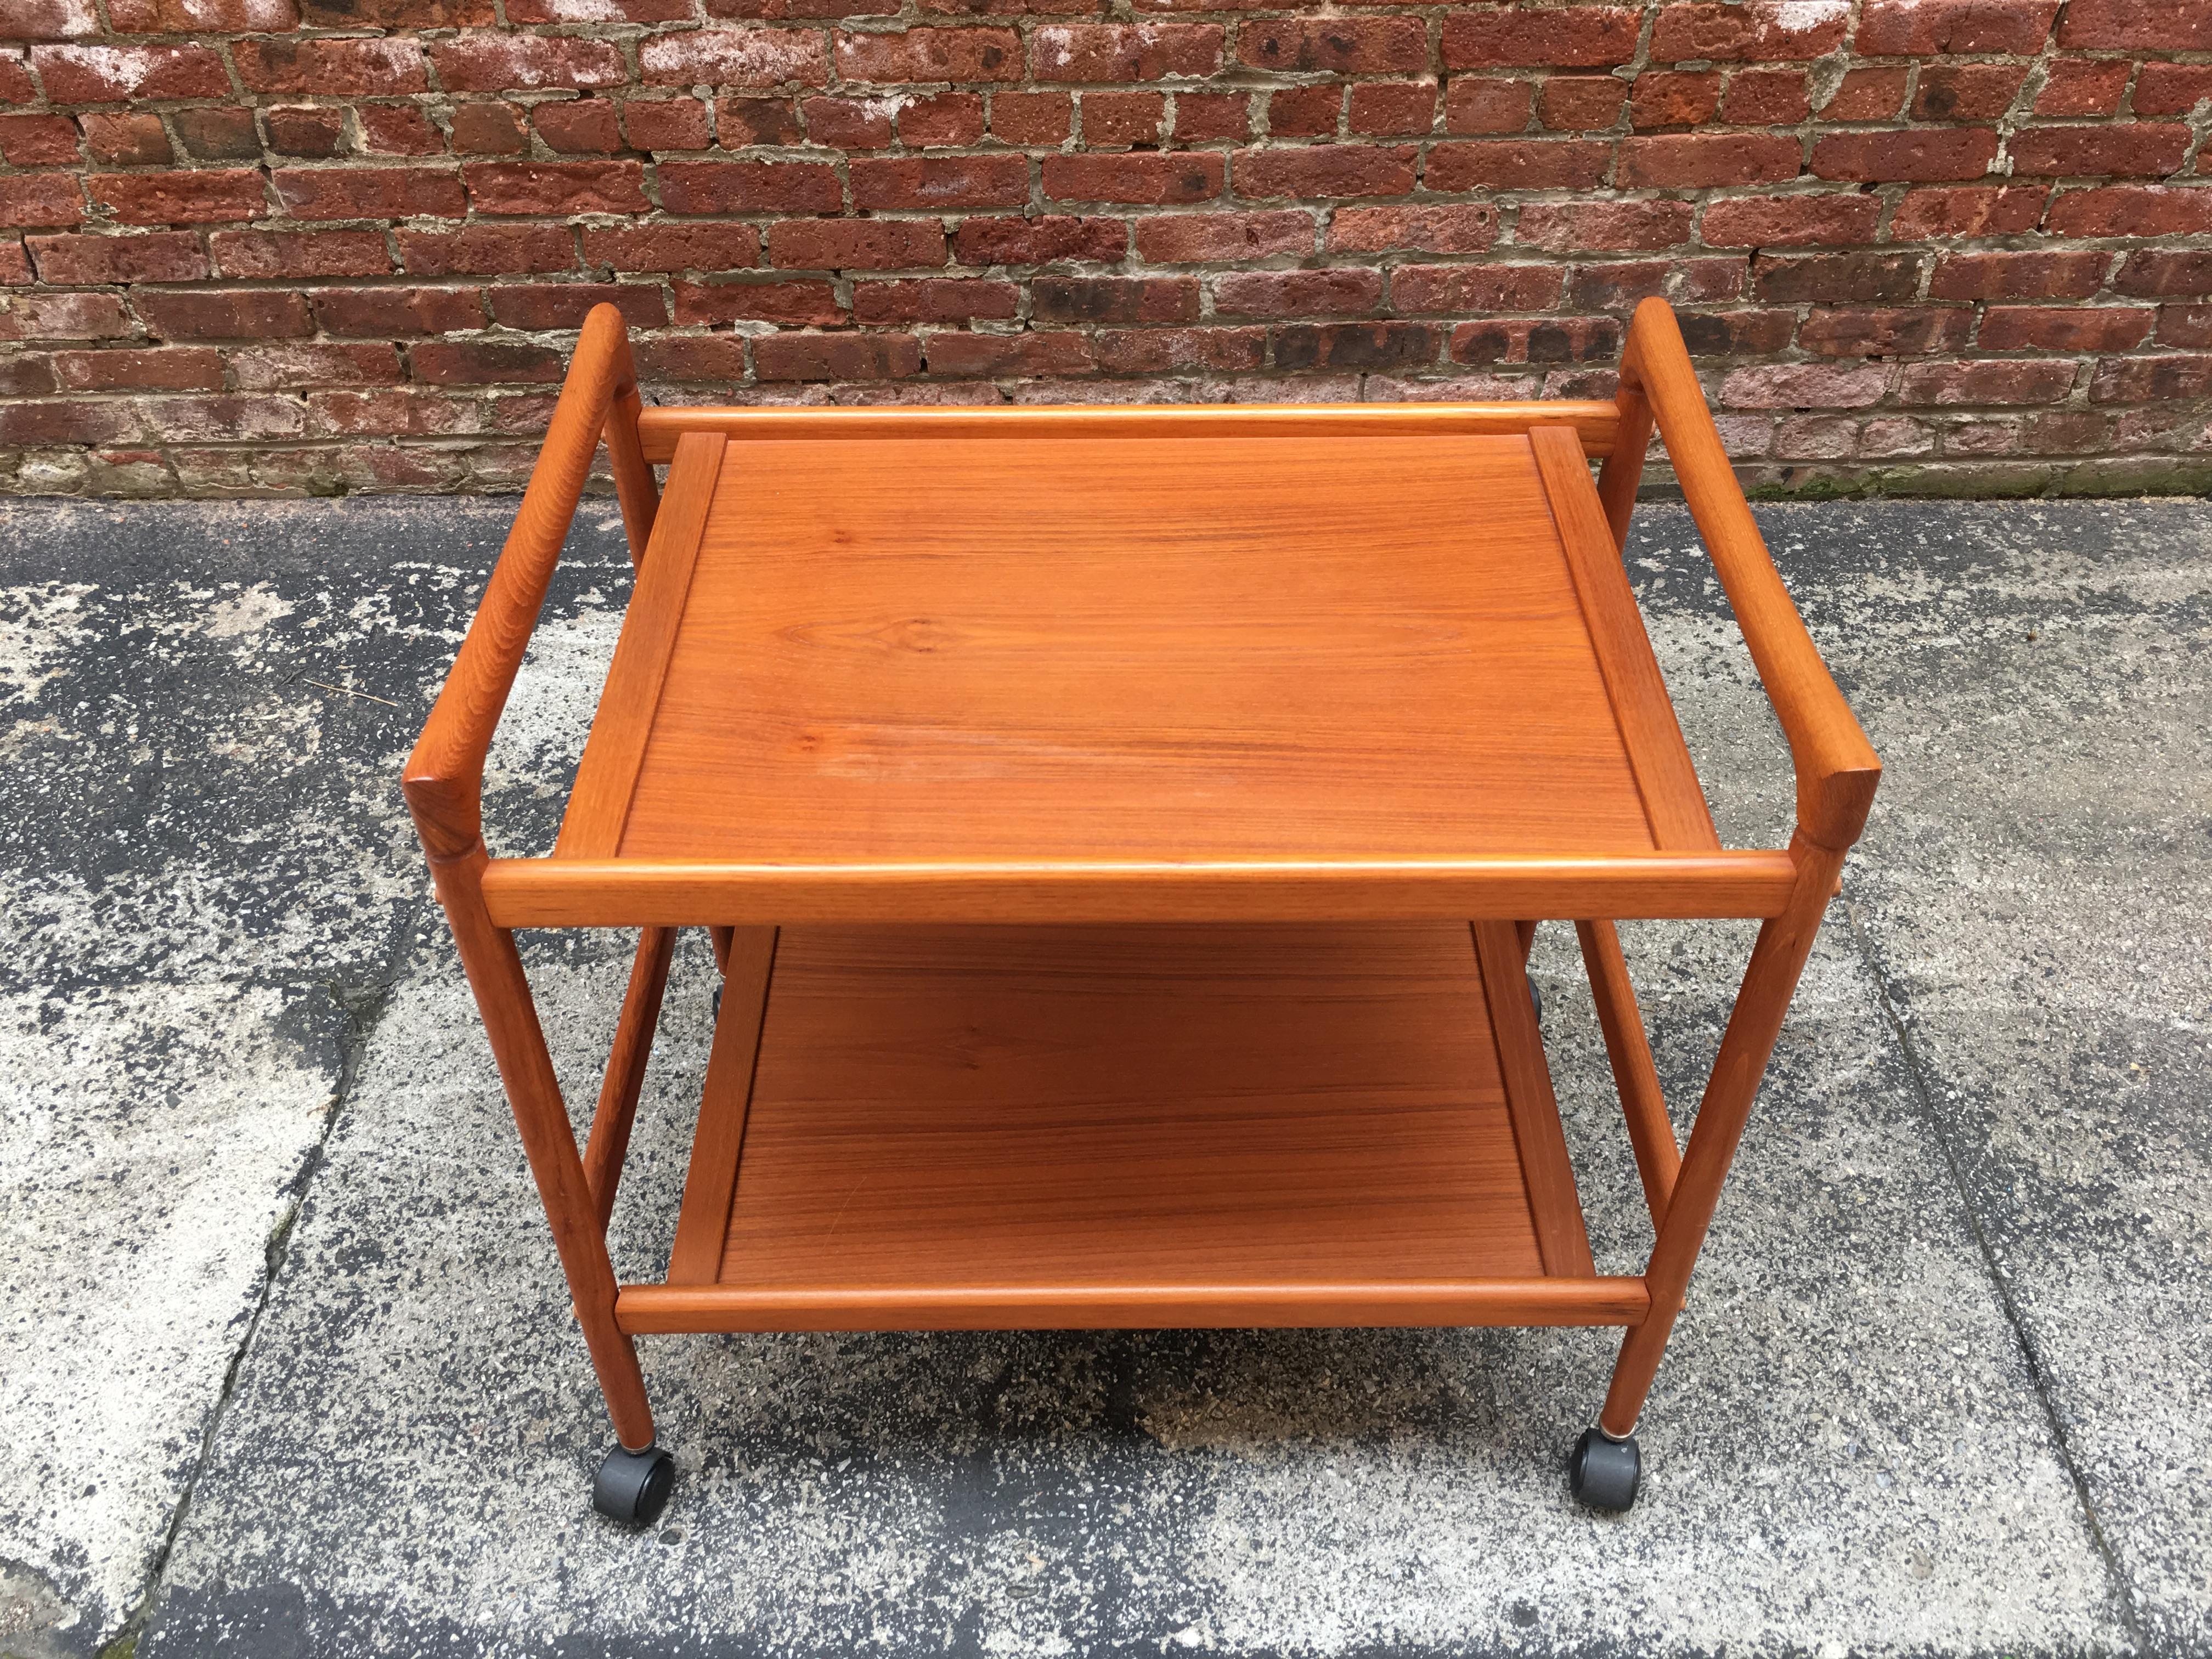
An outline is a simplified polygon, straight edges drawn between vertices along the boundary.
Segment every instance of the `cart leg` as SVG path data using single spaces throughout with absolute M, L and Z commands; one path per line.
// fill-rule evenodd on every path
M 1816 846 L 1799 836 L 1792 842 L 1798 877 L 1787 908 L 1762 926 L 1722 1042 L 1645 1275 L 1650 1311 L 1625 1340 L 1595 1434 L 1633 1453 L 1633 1435 L 1711 1221 L 1717 1198 L 1842 866 L 1844 853 Z M 1574 1473 L 1579 1497 L 1584 1460 L 1579 1447 Z M 1633 1498 L 1634 1479 L 1630 1476 L 1626 1497 Z
M 619 1444 L 610 1465 L 629 1459 L 620 1486 L 629 1489 L 633 1504 L 665 1501 L 673 1467 L 655 1446 L 655 1430 L 634 1343 L 615 1323 L 616 1282 L 591 1185 L 586 1178 L 512 933 L 493 925 L 482 901 L 481 876 L 488 857 L 481 840 L 457 858 L 432 860 L 434 878 L 489 1039 Z M 650 1519 L 650 1514 L 635 1507 L 624 1519 Z

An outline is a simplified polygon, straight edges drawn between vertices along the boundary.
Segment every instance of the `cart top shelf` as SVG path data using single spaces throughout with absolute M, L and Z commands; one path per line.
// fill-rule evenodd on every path
M 833 869 L 878 876 L 975 861 L 1043 869 L 1158 864 L 1321 868 L 1519 856 L 1597 857 L 1717 850 L 1717 841 L 1572 428 L 1513 434 L 1096 435 L 1041 427 L 902 438 L 684 435 L 553 860 Z

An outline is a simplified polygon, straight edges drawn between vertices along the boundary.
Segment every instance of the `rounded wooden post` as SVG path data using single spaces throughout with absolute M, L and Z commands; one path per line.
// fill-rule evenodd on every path
M 642 1450 L 653 1445 L 655 1430 L 634 1344 L 615 1324 L 617 1285 L 591 1186 L 586 1176 L 512 933 L 493 925 L 483 908 L 480 878 L 488 857 L 481 840 L 457 858 L 432 860 L 434 878 L 486 1029 L 617 1437 L 628 1450 Z

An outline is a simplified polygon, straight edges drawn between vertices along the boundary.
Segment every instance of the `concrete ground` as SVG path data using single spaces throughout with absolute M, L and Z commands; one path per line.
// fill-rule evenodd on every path
M 683 1479 L 656 1528 L 624 1534 L 590 1513 L 586 1483 L 608 1434 L 516 1139 L 398 799 L 395 777 L 503 532 L 511 502 L 365 501 L 118 506 L 15 502 L 0 516 L 0 1654 L 609 1655 L 2212 1654 L 2212 505 L 2185 502 L 1832 505 L 1762 511 L 1778 558 L 1889 771 L 1794 1012 L 1644 1427 L 1646 1494 L 1626 1518 L 1595 1518 L 1568 1501 L 1559 1460 L 1601 1396 L 1613 1339 L 1604 1332 L 1079 1334 L 648 1340 L 647 1372 Z M 1778 834 L 1790 801 L 1778 739 L 1680 510 L 1647 509 L 1630 562 L 1727 837 Z M 611 513 L 586 506 L 493 761 L 495 847 L 547 842 L 621 615 L 626 570 Z M 1567 929 L 1539 943 L 1556 1068 L 1601 1263 L 1633 1270 L 1650 1239 Z M 664 1255 L 707 1038 L 708 959 L 686 939 L 614 1231 L 618 1269 L 650 1274 Z M 1749 939 L 1742 927 L 1626 929 L 1663 1072 L 1686 1121 Z M 624 971 L 619 940 L 539 936 L 530 955 L 564 1081 L 586 1105 Z

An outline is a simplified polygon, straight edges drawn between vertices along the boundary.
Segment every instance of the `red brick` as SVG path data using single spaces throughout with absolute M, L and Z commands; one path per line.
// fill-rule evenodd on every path
M 1723 119 L 1736 125 L 1797 125 L 1809 117 L 1810 105 L 1806 76 L 1801 71 L 1744 70 L 1732 76 L 1723 106 Z
M 2015 306 L 1990 307 L 1984 315 L 1978 343 L 1987 350 L 2042 349 L 2094 354 L 2130 350 L 2148 337 L 2155 313 L 2145 307 L 2051 307 Z
M 1785 310 L 1734 311 L 1713 313 L 1679 313 L 1678 317 L 1688 350 L 1693 357 L 1770 356 L 1787 346 L 1796 325 L 1796 313 Z
M 583 255 L 587 265 L 608 267 L 619 271 L 655 272 L 696 270 L 711 271 L 751 267 L 759 262 L 759 234 L 752 226 L 732 224 L 668 224 L 584 230 Z
M 94 201 L 108 206 L 117 222 L 130 224 L 188 223 L 255 219 L 268 212 L 263 177 L 258 170 L 240 169 L 91 175 L 86 183 Z
M 976 94 L 950 91 L 912 100 L 900 109 L 897 118 L 899 137 L 908 146 L 967 146 L 981 143 L 985 128 L 983 100 Z
M 119 297 L 111 294 L 32 293 L 14 296 L 8 309 L 0 311 L 0 339 L 48 339 L 113 337 L 132 331 Z
M 2212 51 L 2212 6 L 2204 0 L 2073 0 L 2060 27 L 2059 43 L 2062 46 L 2094 50 Z
M 1899 401 L 1907 405 L 1960 405 L 2039 404 L 2059 401 L 2072 389 L 2076 367 L 2073 361 L 1996 361 L 1973 362 L 1914 364 L 1905 367 L 1899 386 Z
M 1859 54 L 1930 56 L 1948 53 L 1989 53 L 2036 54 L 2047 39 L 2061 0 L 1866 0 L 1854 45 Z
M 1403 250 L 1438 253 L 1483 252 L 1494 244 L 1498 232 L 1498 210 L 1488 204 L 1458 205 L 1392 206 L 1337 209 L 1331 216 L 1327 244 L 1331 252 L 1376 252 Z
M 1776 303 L 1909 301 L 1916 298 L 1925 256 L 1914 252 L 1862 253 L 1757 258 L 1753 268 L 1753 287 L 1759 299 Z
M 2212 187 L 2114 186 L 2069 191 L 2061 194 L 2049 210 L 2046 225 L 2054 234 L 2086 237 L 2141 237 L 2212 234 Z
M 1382 300 L 1383 280 L 1382 271 L 1370 268 L 1340 267 L 1324 270 L 1233 272 L 1214 278 L 1215 310 L 1219 313 L 1287 318 L 1355 314 L 1375 310 Z
M 1585 251 L 1651 251 L 1679 246 L 1690 239 L 1692 208 L 1690 203 L 1674 201 L 1613 201 L 1571 204 L 1530 204 L 1522 207 L 1515 233 L 1516 242 L 1565 254 Z
M 223 354 L 211 348 L 159 348 L 149 349 L 118 349 L 56 352 L 52 359 L 54 377 L 62 389 L 75 392 L 105 392 L 137 390 L 220 390 L 223 384 Z
M 472 207 L 478 212 L 501 214 L 642 213 L 651 209 L 642 191 L 642 164 L 634 161 L 569 163 L 483 162 L 468 164 L 461 171 Z
M 517 33 L 465 37 L 430 46 L 429 56 L 442 87 L 449 91 L 483 92 L 552 88 L 587 88 L 619 85 L 629 80 L 628 70 L 619 49 L 608 41 Z
M 1280 254 L 1310 255 L 1316 240 L 1313 220 L 1303 211 L 1278 211 L 1173 215 L 1139 219 L 1135 224 L 1136 247 L 1141 258 L 1158 264 L 1252 260 Z
M 1346 91 L 1340 84 L 1328 83 L 1276 90 L 1268 95 L 1267 107 L 1267 132 L 1273 137 L 1336 137 Z
M 495 225 L 477 223 L 452 232 L 397 231 L 401 268 L 416 276 L 497 275 L 574 270 L 576 262 L 572 233 L 564 226 Z
M 15 400 L 0 404 L 0 447 L 108 443 L 138 436 L 138 424 L 128 404 L 101 401 L 55 402 Z
M 1898 116 L 1905 100 L 1910 71 L 1903 67 L 1858 67 L 1848 71 L 1821 112 L 1823 118 L 1830 122 L 1889 120 Z
M 332 28 L 414 30 L 486 27 L 497 22 L 490 0 L 299 0 L 304 23 L 313 27 Z
M 624 148 L 615 104 L 603 98 L 549 101 L 537 105 L 532 111 L 532 124 L 548 148 L 560 154 L 610 155 Z
M 1274 331 L 1275 366 L 1287 369 L 1392 370 L 1431 364 L 1437 361 L 1442 342 L 1440 331 L 1432 325 L 1398 321 L 1384 321 L 1290 326 Z
M 689 161 L 660 163 L 657 170 L 664 207 L 674 214 L 836 210 L 842 204 L 842 194 L 834 170 L 824 163 Z
M 1063 259 L 1111 263 L 1121 259 L 1127 249 L 1127 230 L 1124 221 L 1112 218 L 1045 216 L 1031 218 L 1011 217 L 969 218 L 960 224 L 957 236 L 957 258 L 963 265 L 1038 264 Z M 1169 220 L 1146 220 L 1144 224 L 1165 224 Z
M 2045 84 L 2033 102 L 2034 113 L 2045 116 L 2108 116 L 2117 111 L 2135 65 L 2128 60 L 2057 60 L 2046 66 Z M 2139 102 L 2137 113 L 2153 112 L 2142 110 Z
M 1232 373 L 1258 369 L 1264 363 L 1267 331 L 1255 327 L 1165 328 L 1102 331 L 1092 338 L 1097 368 L 1109 374 L 1168 374 L 1196 371 Z
M 787 269 L 847 270 L 899 269 L 943 265 L 946 258 L 945 237 L 941 225 L 934 221 L 868 220 L 794 220 L 771 225 L 767 240 L 770 264 Z
M 249 90 L 268 93 L 348 95 L 395 95 L 424 91 L 428 83 L 420 47 L 412 39 L 248 40 L 233 43 L 231 52 L 241 81 Z M 217 93 L 198 95 L 227 95 L 230 88 L 226 77 Z
M 1736 297 L 1742 292 L 1746 263 L 1741 258 L 1677 258 L 1666 260 L 1630 261 L 1579 267 L 1573 272 L 1566 300 L 1567 308 L 1574 311 L 1628 310 L 1647 297 L 1662 297 L 1676 305 L 1716 302 Z M 1601 395 L 1595 392 L 1571 392 L 1553 394 L 1564 396 Z
M 804 142 L 804 132 L 792 100 L 760 98 L 732 98 L 716 100 L 716 121 L 724 147 L 796 144 Z
M 2140 67 L 2133 97 L 2133 107 L 2137 116 L 2191 113 L 2201 101 L 2212 98 L 2212 64 L 2146 63 Z
M 708 17 L 752 19 L 774 21 L 804 21 L 892 15 L 902 10 L 897 0 L 705 0 Z M 957 9 L 973 12 L 1023 9 L 1018 3 L 994 5 L 978 2 Z M 946 12 L 956 8 L 940 4 L 923 4 L 923 11 Z M 678 16 L 689 17 L 688 7 Z
M 1745 0 L 1744 3 L 1670 3 L 1662 7 L 1656 20 L 1649 55 L 1653 63 L 1670 63 L 1694 59 L 1771 61 L 1804 60 L 1826 55 L 1841 44 L 1849 22 L 1849 0 Z
M 258 289 L 254 290 L 139 291 L 135 299 L 136 310 L 151 334 L 158 338 L 273 338 L 301 336 L 313 331 L 307 300 L 298 292 Z
M 1426 27 L 1422 19 L 1408 16 L 1280 19 L 1247 22 L 1239 28 L 1237 54 L 1243 63 L 1258 69 L 1282 72 L 1328 72 L 1340 75 L 1415 72 L 1428 67 Z M 1194 74 L 1209 74 L 1215 65 L 1176 71 Z M 1157 78 L 1149 73 L 1133 78 Z
M 1072 129 L 1073 103 L 1071 94 L 1056 93 L 1023 93 L 997 92 L 991 96 L 989 109 L 991 131 L 1002 142 L 1016 144 L 1056 144 L 1067 138 Z
M 1924 189 L 1908 191 L 1893 220 L 1889 234 L 1892 240 L 1945 240 L 2025 234 L 2034 230 L 2042 219 L 2048 188 L 2040 185 Z
M 1091 348 L 1084 335 L 1057 331 L 1007 335 L 942 332 L 932 336 L 928 346 L 930 372 L 934 374 L 958 376 L 1066 374 L 1089 372 L 1096 364 Z
M 647 83 L 685 86 L 706 85 L 763 88 L 793 82 L 817 86 L 826 84 L 829 76 L 828 52 L 817 32 L 757 28 L 704 31 L 647 35 L 638 48 L 642 78 Z
M 744 343 L 742 337 L 726 335 L 664 337 L 636 342 L 633 348 L 639 376 L 650 382 L 734 382 L 743 379 L 745 373 Z
M 1217 94 L 1182 92 L 1176 94 L 1173 132 L 1179 142 L 1192 143 L 1225 139 L 1242 142 L 1250 135 L 1250 100 L 1244 94 Z
M 811 143 L 839 149 L 869 149 L 890 148 L 894 140 L 892 119 L 895 105 L 890 100 L 867 100 L 825 97 L 801 99 L 799 107 Z
M 1042 161 L 1042 188 L 1046 197 L 1060 200 L 1159 205 L 1203 201 L 1221 195 L 1224 176 L 1224 159 L 1219 154 L 1176 152 L 1158 155 L 1050 155 Z
M 615 304 L 632 328 L 659 327 L 668 321 L 666 307 L 658 284 L 557 283 L 501 284 L 487 290 L 494 321 L 521 331 L 580 328 L 587 313 L 599 303 Z
M 27 104 L 37 100 L 40 95 L 27 68 L 23 56 L 0 52 L 0 102 Z
M 2212 347 L 2212 306 L 2185 306 L 2168 304 L 2158 307 L 2158 339 L 2159 344 L 2197 348 Z
M 1444 125 L 1446 132 L 1462 135 L 1510 133 L 1523 131 L 1529 123 L 1534 92 L 1528 82 L 1460 77 L 1449 82 L 1444 98 Z
M 1740 409 L 1784 409 L 1861 408 L 1880 402 L 1886 389 L 1889 371 L 1880 366 L 1850 367 L 1787 364 L 1741 368 L 1730 373 L 1721 383 L 1718 401 L 1726 407 Z
M 929 210 L 1020 204 L 1029 197 L 1029 163 L 1018 155 L 864 159 L 848 164 L 854 204 L 860 208 Z M 1099 158 L 1116 166 L 1151 158 L 1130 157 Z
M 1215 73 L 1222 64 L 1224 33 L 1219 24 L 1043 24 L 1034 30 L 1030 45 L 1031 76 L 1039 81 L 1121 84 L 1174 77 L 1203 77 Z M 1012 73 L 1000 78 L 1019 78 L 1018 64 Z
M 1929 287 L 1930 298 L 1943 300 L 1991 300 L 2036 298 L 2086 298 L 2098 292 L 2109 257 L 2100 252 L 2021 252 L 1946 255 L 1938 264 Z
M 1861 182 L 1927 181 L 1974 179 L 1987 173 L 1997 151 L 1997 134 L 1985 127 L 1832 134 L 1815 141 L 1808 169 L 1820 178 Z
M 1601 141 L 1564 140 L 1499 140 L 1440 144 L 1429 152 L 1423 180 L 1431 190 L 1459 191 L 1486 188 L 1501 190 L 1591 188 L 1601 184 L 1612 158 L 1612 146 Z
M 529 149 L 529 140 L 518 110 L 504 103 L 468 103 L 454 106 L 451 115 L 453 146 L 456 153 L 465 155 L 520 155 Z
M 921 28 L 896 32 L 837 32 L 835 60 L 839 76 L 845 80 L 887 84 L 943 82 L 980 82 L 1014 81 L 1022 78 L 1022 48 L 1019 35 L 1008 28 Z
M 1393 275 L 1391 297 L 1394 307 L 1402 312 L 1476 313 L 1540 310 L 1559 303 L 1565 273 L 1556 265 L 1496 264 L 1472 265 L 1409 265 L 1399 267 Z
M 2106 362 L 2100 365 L 2091 385 L 2090 397 L 2098 403 L 2172 403 L 2200 398 L 2212 392 L 2212 356 L 2160 356 Z
M 21 167 L 74 163 L 79 160 L 77 127 L 65 117 L 36 114 L 0 115 L 0 154 L 10 166 Z
M 866 380 L 903 378 L 921 372 L 921 343 L 908 335 L 788 334 L 756 339 L 753 349 L 757 374 L 762 380 Z
M 1170 323 L 1194 321 L 1200 311 L 1200 286 L 1197 277 L 1112 277 L 1040 276 L 1030 283 L 1036 317 L 1043 323 Z
M 1912 109 L 1916 118 L 1933 120 L 1982 120 L 1999 118 L 2009 108 L 2029 73 L 2027 64 L 1936 64 L 1922 70 Z
M 273 169 L 270 177 L 289 216 L 300 220 L 334 220 L 370 217 L 464 216 L 469 204 L 459 175 L 450 171 L 394 167 L 379 168 Z
M 1618 119 L 1628 91 L 1627 82 L 1608 76 L 1553 76 L 1544 81 L 1539 93 L 1538 109 L 1542 125 L 1553 130 L 1586 130 L 1609 127 Z
M 1718 73 L 1649 70 L 1636 78 L 1631 104 L 1632 124 L 1638 129 L 1704 124 L 1717 113 L 1723 82 Z
M 57 384 L 50 357 L 34 353 L 18 353 L 0 356 L 0 398 L 18 398 L 45 396 L 54 392 Z
M 600 23 L 616 21 L 635 22 L 689 21 L 694 15 L 689 0 L 509 0 L 506 12 L 509 23 Z M 734 15 L 709 6 L 709 16 Z
M 404 376 L 396 348 L 388 343 L 317 343 L 254 347 L 229 353 L 234 383 L 240 391 L 295 391 L 308 387 L 398 383 Z
M 263 146 L 252 109 L 241 107 L 198 107 L 177 111 L 171 118 L 189 154 L 197 160 L 259 160 Z
M 1559 363 L 1616 358 L 1625 333 L 1618 319 L 1600 318 L 1493 319 L 1460 325 L 1452 331 L 1450 354 L 1452 362 L 1468 364 L 1507 363 Z
M 209 276 L 209 264 L 197 236 L 191 232 L 158 232 L 137 235 L 88 234 L 31 236 L 27 245 L 35 258 L 40 281 L 52 284 L 98 284 L 147 282 L 179 283 L 200 280 Z
M 1798 343 L 1806 352 L 1831 356 L 1891 356 L 1964 349 L 1972 329 L 1972 313 L 1969 307 L 1916 307 L 1812 310 L 1798 331 Z
M 1345 198 L 1403 194 L 1413 190 L 1415 150 L 1405 146 L 1323 146 L 1309 148 L 1240 150 L 1235 153 L 1233 172 L 1237 192 L 1249 198 Z M 1451 146 L 1454 150 L 1476 146 Z
M 1687 134 L 1629 137 L 1621 142 L 1618 184 L 1624 187 L 1704 187 L 1776 181 L 1796 177 L 1801 168 L 1802 149 L 1797 138 L 1776 135 L 1733 134 Z
M 320 158 L 332 155 L 338 152 L 345 137 L 345 112 L 342 108 L 323 106 L 266 108 L 264 116 L 271 152 L 284 155 Z
M 49 173 L 0 177 L 0 227 L 20 228 L 70 225 L 82 222 L 85 217 L 81 179 L 72 174 Z
M 1164 94 L 1146 92 L 1094 92 L 1086 94 L 1082 100 L 1082 134 L 1086 147 L 1158 145 L 1166 122 L 1166 101 Z
M 412 334 L 434 334 L 477 329 L 485 325 L 480 288 L 379 288 L 319 289 L 309 294 L 317 325 L 329 334 L 374 337 Z
M 428 384 L 489 384 L 526 382 L 556 382 L 562 379 L 567 367 L 564 354 L 552 348 L 521 343 L 434 340 L 417 344 L 409 349 L 412 379 Z
M 2145 250 L 2129 254 L 2113 278 L 2114 291 L 2136 296 L 2191 295 L 2212 294 L 2212 251 Z
M 706 104 L 692 97 L 659 99 L 629 99 L 622 105 L 622 119 L 631 147 L 651 151 L 703 149 L 711 143 Z
M 209 241 L 218 270 L 226 276 L 266 279 L 386 275 L 392 266 L 383 234 L 374 231 L 348 230 L 296 233 L 225 230 L 210 233 Z
M 1370 136 L 1391 136 L 1427 133 L 1435 124 L 1436 88 L 1430 82 L 1370 82 L 1355 84 L 1350 90 L 1347 119 L 1352 132 Z
M 2190 128 L 2179 124 L 2130 123 L 2096 126 L 2028 128 L 2014 133 L 2010 144 L 2015 173 L 2087 177 L 2122 176 L 2162 177 L 2178 169 L 2190 144 Z
M 33 280 L 29 257 L 20 240 L 0 238 L 0 285 L 27 285 Z
M 55 103 L 76 104 L 228 96 L 232 88 L 219 54 L 201 46 L 40 46 L 31 48 L 30 60 L 45 85 L 46 97 Z
M 1442 38 L 1443 63 L 1449 69 L 1514 66 L 1603 67 L 1628 62 L 1635 56 L 1640 22 L 1638 9 L 1625 6 L 1578 6 L 1565 9 L 1523 9 L 1516 5 L 1488 4 L 1455 9 L 1445 16 Z
M 976 319 L 1010 319 L 1018 314 L 1020 290 L 1014 283 L 970 278 L 909 278 L 855 283 L 853 292 L 853 318 L 858 323 L 917 322 L 954 323 Z
M 1875 239 L 1882 204 L 1875 196 L 1855 194 L 1722 198 L 1707 206 L 1700 232 L 1705 241 L 1712 247 L 1865 243 Z

